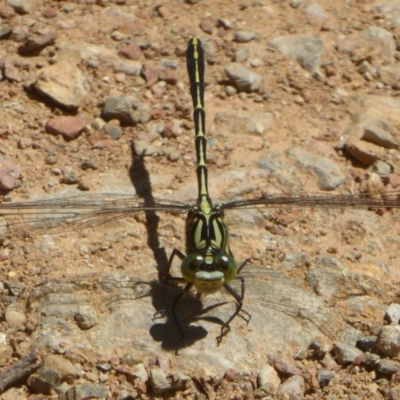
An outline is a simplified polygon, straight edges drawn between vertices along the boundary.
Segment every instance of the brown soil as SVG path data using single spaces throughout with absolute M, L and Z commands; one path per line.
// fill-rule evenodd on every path
M 373 167 L 361 165 L 342 150 L 341 142 L 358 111 L 357 95 L 397 96 L 397 89 L 380 83 L 379 77 L 369 80 L 358 71 L 363 59 L 374 65 L 395 63 L 365 47 L 365 56 L 337 51 L 339 37 L 348 37 L 375 25 L 387 28 L 398 41 L 399 30 L 373 9 L 373 2 L 336 0 L 319 3 L 327 15 L 323 19 L 307 11 L 314 2 L 304 0 L 297 9 L 287 1 L 201 1 L 137 2 L 129 0 L 49 4 L 38 0 L 30 13 L 2 19 L 17 31 L 27 29 L 29 37 L 41 27 L 56 30 L 58 39 L 36 54 L 18 55 L 19 42 L 16 33 L 0 42 L 0 54 L 15 64 L 21 79 L 1 79 L 0 153 L 19 164 L 23 174 L 15 189 L 4 194 L 4 203 L 57 198 L 96 193 L 134 194 L 143 189 L 157 198 L 192 202 L 196 197 L 192 110 L 184 54 L 187 41 L 193 34 L 214 46 L 214 61 L 206 66 L 206 101 L 210 191 L 213 199 L 222 201 L 274 192 L 319 192 L 316 175 L 292 164 L 282 180 L 260 168 L 257 162 L 273 152 L 285 164 L 284 150 L 299 146 L 336 164 L 347 178 L 335 193 L 359 193 Z M 43 359 L 55 349 L 39 341 L 41 287 L 50 283 L 79 282 L 79 296 L 85 295 L 98 312 L 108 343 L 60 354 L 81 370 L 67 385 L 95 382 L 105 386 L 113 399 L 125 390 L 140 398 L 154 398 L 150 384 L 134 384 L 119 371 L 121 356 L 130 352 L 150 370 L 154 365 L 190 376 L 192 380 L 185 390 L 172 391 L 172 398 L 253 398 L 257 373 L 272 354 L 286 358 L 301 368 L 306 381 L 305 399 L 332 398 L 388 398 L 390 389 L 399 396 L 398 375 L 382 376 L 373 368 L 335 365 L 335 378 L 323 389 L 312 378 L 312 371 L 324 364 L 312 354 L 294 362 L 295 353 L 307 349 L 307 337 L 301 337 L 301 329 L 310 329 L 309 343 L 317 336 L 331 345 L 336 338 L 317 326 L 311 328 L 303 321 L 293 327 L 278 313 L 257 308 L 260 297 L 252 296 L 251 278 L 247 287 L 249 298 L 248 306 L 255 319 L 248 325 L 239 318 L 231 323 L 231 332 L 219 348 L 214 344 L 221 325 L 208 321 L 192 322 L 206 328 L 205 338 L 195 338 L 179 355 L 151 334 L 153 313 L 159 310 L 160 296 L 147 296 L 126 305 L 141 323 L 130 331 L 105 324 L 112 302 L 97 286 L 98 280 L 121 273 L 147 283 L 156 280 L 173 248 L 184 250 L 184 216 L 159 212 L 159 226 L 141 216 L 128 216 L 88 229 L 75 228 L 51 236 L 45 232 L 25 238 L 17 233 L 6 240 L 0 250 L 0 281 L 22 283 L 23 293 L 11 301 L 4 290 L 0 331 L 5 333 L 13 354 L 3 360 L 5 366 L 11 366 L 35 347 Z M 319 287 L 328 308 L 339 315 L 341 320 L 368 336 L 376 334 L 383 321 L 386 306 L 397 299 L 400 276 L 397 257 L 400 214 L 395 210 L 277 210 L 234 210 L 230 215 L 231 245 L 237 260 L 251 259 L 251 264 L 278 271 L 305 289 L 307 269 L 320 257 L 332 257 L 343 263 L 343 271 L 366 281 L 364 293 L 349 277 L 347 286 L 331 297 L 328 284 Z M 114 51 L 131 41 L 150 43 L 142 48 L 141 63 L 158 66 L 163 58 L 176 62 L 175 82 L 149 87 L 142 77 L 116 73 L 106 53 L 99 55 L 96 69 L 84 58 L 77 65 L 87 78 L 91 89 L 84 105 L 74 112 L 56 105 L 31 89 L 38 70 L 48 65 L 67 44 L 85 49 L 90 43 Z M 106 97 L 130 94 L 151 105 L 152 120 L 164 124 L 174 119 L 182 121 L 182 135 L 151 139 L 148 125 L 122 126 L 123 136 L 117 141 L 90 124 L 101 115 Z M 295 34 L 320 34 L 325 46 L 320 65 L 322 76 L 317 78 L 267 44 L 273 37 Z M 259 59 L 262 65 L 254 70 L 264 77 L 264 88 L 257 93 L 226 95 L 227 78 L 224 69 L 240 47 L 248 47 L 251 59 Z M 222 110 L 272 113 L 274 126 L 263 134 L 256 135 L 217 126 L 214 116 Z M 76 114 L 86 120 L 89 128 L 72 141 L 46 133 L 45 125 L 53 116 Z M 10 301 L 24 311 L 28 321 L 19 329 L 9 326 L 4 315 Z M 141 159 L 132 154 L 131 143 L 143 139 L 159 153 Z M 278 339 L 263 343 L 263 324 L 276 324 L 275 336 L 288 335 L 286 349 Z M 66 185 L 59 174 L 67 165 L 79 173 L 79 184 Z M 17 393 L 32 398 L 58 398 L 55 389 L 48 395 L 34 395 L 26 380 Z M 242 45 L 233 40 L 235 31 L 255 31 L 256 39 Z M 385 150 L 388 162 L 399 172 L 398 150 Z M 238 370 L 242 375 L 218 381 L 229 368 Z M 171 162 L 164 151 L 171 148 L 179 152 L 178 160 Z M 96 161 L 98 168 L 81 169 L 84 160 Z M 296 268 L 289 258 L 300 252 L 303 257 Z M 98 364 L 110 364 L 111 370 L 99 373 Z M 54 18 L 46 18 L 50 5 L 57 11 Z M 172 330 L 167 337 L 177 336 L 172 323 L 163 328 Z M 338 90 L 347 93 L 337 101 L 333 100 Z M 319 288 L 307 288 L 314 297 Z M 28 232 L 31 226 L 21 225 L 21 229 Z M 54 157 L 55 163 L 50 165 L 47 157 Z M 39 291 L 37 303 L 31 299 Z

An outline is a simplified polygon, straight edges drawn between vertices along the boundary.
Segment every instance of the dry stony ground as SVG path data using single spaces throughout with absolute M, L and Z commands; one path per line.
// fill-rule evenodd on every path
M 187 41 L 192 34 L 201 37 L 206 55 L 206 101 L 210 187 L 213 198 L 223 201 L 274 193 L 292 195 L 299 191 L 342 194 L 396 190 L 400 176 L 400 98 L 400 4 L 398 0 L 347 0 L 175 1 L 93 0 L 74 2 L 45 2 L 41 0 L 9 0 L 0 6 L 0 154 L 0 185 L 3 190 L 2 215 L 14 202 L 47 200 L 55 211 L 58 198 L 65 206 L 82 200 L 70 196 L 84 195 L 93 200 L 94 193 L 112 193 L 111 200 L 135 193 L 168 200 L 193 201 L 196 191 L 192 112 L 184 57 Z M 170 305 L 177 289 L 167 288 L 164 301 L 157 278 L 173 248 L 184 248 L 184 215 L 160 212 L 158 224 L 155 216 L 104 214 L 94 219 L 70 219 L 53 231 L 46 223 L 60 220 L 60 214 L 46 210 L 4 217 L 0 255 L 0 354 L 2 399 L 181 398 L 400 399 L 400 334 L 398 246 L 400 213 L 395 208 L 366 210 L 293 209 L 236 210 L 229 214 L 232 246 L 237 260 L 251 259 L 246 274 L 245 309 L 253 316 L 249 324 L 238 316 L 219 348 L 214 340 L 232 309 L 232 303 L 213 308 L 214 304 L 231 300 L 223 294 L 207 298 L 202 303 L 194 296 L 185 297 L 177 311 L 187 335 L 179 355 L 175 355 L 178 334 L 170 316 L 153 320 L 154 312 Z M 30 367 L 18 379 L 14 367 L 24 359 Z

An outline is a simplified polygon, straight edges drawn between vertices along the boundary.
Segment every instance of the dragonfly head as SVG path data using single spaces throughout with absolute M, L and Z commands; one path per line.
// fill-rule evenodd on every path
M 203 254 L 199 252 L 189 254 L 183 261 L 181 267 L 182 275 L 187 282 L 193 283 L 198 291 L 205 294 L 211 294 L 220 290 L 224 282 L 230 282 L 237 274 L 237 270 L 238 268 L 236 262 L 232 256 L 221 250 L 211 252 L 211 254 Z

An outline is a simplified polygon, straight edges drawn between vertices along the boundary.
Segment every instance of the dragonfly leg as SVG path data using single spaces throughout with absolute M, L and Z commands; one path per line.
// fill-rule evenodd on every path
M 238 269 L 238 273 L 239 275 L 241 271 L 250 260 L 250 258 L 247 259 L 242 263 Z M 244 297 L 244 294 L 243 295 Z
M 177 316 L 176 311 L 176 307 L 181 299 L 183 298 L 186 293 L 190 290 L 193 285 L 192 283 L 188 283 L 180 292 L 175 298 L 173 302 L 172 307 L 171 309 L 175 324 L 180 334 L 180 336 L 178 344 L 178 349 L 180 348 L 185 336 L 182 329 Z
M 249 323 L 252 317 L 250 313 L 243 309 L 241 309 L 240 312 L 244 314 L 245 314 L 245 316 L 241 315 L 240 316 L 246 323 L 247 324 Z
M 232 320 L 237 316 L 242 309 L 245 290 L 245 282 L 244 277 L 238 276 L 234 279 L 237 279 L 241 281 L 241 291 L 240 296 L 228 283 L 224 283 L 224 287 L 228 292 L 230 294 L 235 298 L 236 302 L 236 310 L 231 316 L 224 324 L 221 328 L 221 332 L 217 339 L 217 347 L 221 342 L 223 337 L 231 330 L 229 325 Z M 245 266 L 243 263 L 241 267 Z M 249 315 L 246 311 L 244 312 Z
M 241 312 L 243 313 L 248 317 L 246 318 L 242 316 L 241 317 L 246 321 L 247 325 L 250 321 L 251 319 L 251 314 L 249 314 L 246 310 L 242 309 L 241 308 Z M 238 269 L 238 275 L 250 260 L 250 258 L 248 258 L 242 263 Z M 234 279 L 241 279 L 242 283 L 242 293 L 241 297 L 243 302 L 244 296 L 244 292 L 245 288 L 244 285 L 244 281 L 242 277 L 237 277 Z
M 186 282 L 183 278 L 175 277 L 165 277 L 162 282 L 162 294 L 164 306 L 164 308 L 155 312 L 153 316 L 153 320 L 165 317 L 167 314 L 167 303 L 165 295 L 165 290 L 164 285 L 167 285 L 174 282 L 174 283 L 185 284 Z
M 178 344 L 178 349 L 180 348 L 184 338 L 184 334 L 178 319 L 176 312 L 176 307 L 179 302 L 190 289 L 194 285 L 188 282 L 175 298 L 172 305 L 171 310 L 174 321 L 177 328 L 179 332 L 180 336 Z M 173 282 L 178 283 L 186 283 L 185 278 L 178 277 L 174 277 L 170 276 L 170 272 L 173 261 L 176 256 L 182 261 L 186 256 L 183 252 L 178 249 L 174 249 L 171 254 L 168 263 L 166 274 L 162 281 L 162 284 L 165 285 Z M 166 307 L 166 303 L 164 287 L 163 287 L 162 291 L 165 308 L 162 310 L 158 311 L 154 314 L 153 319 L 157 318 L 159 316 L 163 317 L 167 314 Z
M 166 275 L 163 280 L 163 282 L 169 278 L 170 276 L 170 272 L 172 264 L 173 261 L 175 257 L 178 257 L 182 262 L 186 256 L 183 252 L 178 249 L 174 249 L 171 254 L 170 258 L 169 259 L 167 268 Z
M 162 318 L 166 316 L 167 312 L 167 310 L 164 285 L 167 285 L 172 282 L 179 283 L 186 283 L 186 282 L 183 278 L 175 277 L 170 276 L 170 271 L 174 258 L 177 257 L 182 260 L 185 258 L 185 254 L 180 251 L 181 250 L 175 249 L 174 249 L 171 254 L 171 255 L 169 259 L 167 268 L 166 275 L 162 280 L 162 294 L 164 306 L 164 308 L 160 310 L 156 311 L 156 312 L 153 316 L 153 321 L 158 318 Z

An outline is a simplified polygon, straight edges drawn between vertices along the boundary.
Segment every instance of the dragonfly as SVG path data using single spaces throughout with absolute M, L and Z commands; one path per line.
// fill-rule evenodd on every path
M 163 283 L 168 284 L 174 283 L 183 286 L 173 301 L 171 309 L 172 316 L 180 335 L 179 346 L 183 342 L 185 335 L 178 317 L 177 308 L 178 304 L 187 293 L 195 289 L 200 295 L 209 295 L 224 289 L 233 299 L 236 307 L 234 311 L 222 325 L 217 341 L 218 346 L 230 330 L 230 324 L 241 312 L 245 314 L 245 319 L 249 322 L 250 316 L 243 308 L 245 297 L 245 278 L 241 274 L 248 260 L 238 264 L 234 257 L 229 244 L 229 233 L 225 215 L 226 211 L 237 209 L 256 208 L 319 208 L 400 208 L 400 190 L 382 192 L 351 194 L 340 194 L 300 192 L 292 194 L 282 193 L 263 195 L 252 198 L 242 198 L 214 205 L 209 192 L 208 183 L 206 116 L 204 100 L 205 86 L 204 80 L 205 66 L 205 57 L 200 38 L 194 37 L 189 40 L 186 55 L 191 97 L 192 98 L 196 157 L 197 192 L 197 201 L 193 204 L 171 200 L 146 199 L 135 195 L 111 193 L 102 193 L 76 196 L 54 199 L 4 203 L 0 204 L 0 230 L 14 234 L 19 231 L 37 233 L 56 233 L 61 231 L 85 229 L 89 227 L 95 227 L 108 222 L 127 218 L 137 213 L 150 211 L 154 212 L 187 213 L 185 234 L 186 244 L 185 252 L 176 248 L 171 253 Z M 171 269 L 176 258 L 181 262 L 181 276 L 172 276 Z M 235 281 L 240 283 L 234 286 Z

